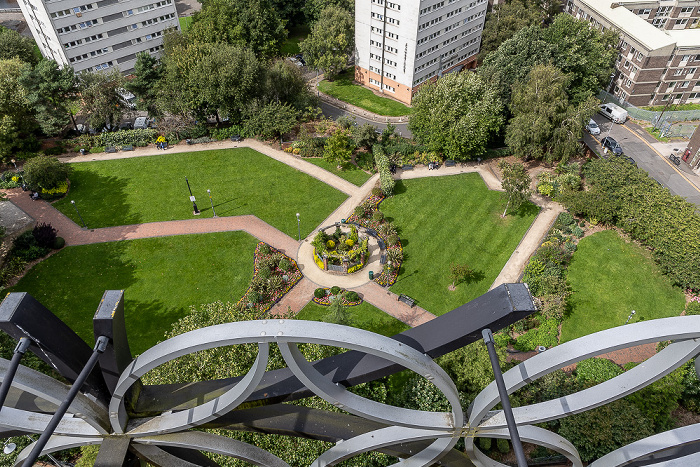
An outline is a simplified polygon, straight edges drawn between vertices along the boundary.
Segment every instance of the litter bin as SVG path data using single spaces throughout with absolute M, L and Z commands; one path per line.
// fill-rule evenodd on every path
M 80 152 L 81 155 L 85 155 L 86 154 L 86 150 L 82 148 L 81 148 L 79 152 Z
M 369 279 L 372 280 L 373 280 L 374 276 L 373 270 L 372 272 L 370 269 L 369 274 Z

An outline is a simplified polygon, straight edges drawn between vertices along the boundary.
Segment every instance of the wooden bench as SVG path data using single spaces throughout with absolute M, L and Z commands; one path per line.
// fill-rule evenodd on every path
M 445 166 L 448 167 L 452 167 L 456 166 L 456 162 L 453 160 L 449 159 L 445 161 Z
M 414 307 L 415 305 L 415 300 L 408 296 L 404 294 L 400 294 L 398 298 L 398 301 L 405 303 L 411 307 Z
M 134 149 L 133 145 L 126 145 L 122 147 L 122 151 L 133 151 Z
M 117 151 L 117 149 L 115 147 L 111 146 L 110 147 L 106 147 L 105 150 L 106 153 L 116 153 Z
M 402 170 L 406 171 L 407 170 L 413 170 L 414 168 L 414 166 L 412 165 L 403 165 L 402 168 Z

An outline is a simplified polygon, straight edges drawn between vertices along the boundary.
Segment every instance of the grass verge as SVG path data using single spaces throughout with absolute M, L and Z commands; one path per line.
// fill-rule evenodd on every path
M 660 136 L 660 130 L 658 129 L 653 129 L 653 127 L 644 127 L 644 130 L 658 141 L 663 142 L 665 143 L 670 141 L 670 139 L 669 138 Z
M 355 69 L 351 68 L 340 74 L 333 82 L 324 80 L 319 83 L 318 88 L 322 92 L 343 101 L 382 116 L 401 116 L 410 114 L 410 108 L 399 102 L 390 99 L 377 96 L 370 90 L 359 85 L 353 83 Z
M 337 164 L 330 163 L 321 158 L 304 158 L 304 160 L 326 170 L 343 179 L 359 187 L 363 185 L 372 175 L 365 172 L 354 165 L 348 163 L 348 168 L 344 168 L 343 170 L 338 170 Z
M 246 290 L 253 275 L 253 254 L 258 240 L 242 231 L 206 234 L 164 237 L 67 247 L 33 267 L 10 291 L 28 292 L 65 322 L 92 347 L 94 343 L 92 319 L 104 291 L 108 289 L 125 289 L 125 313 L 130 347 L 135 356 L 160 341 L 175 321 L 188 313 L 190 306 L 217 301 L 237 301 Z
M 561 343 L 586 335 L 610 328 L 623 325 L 633 309 L 637 312 L 630 322 L 676 316 L 680 315 L 685 305 L 684 293 L 678 288 L 673 287 L 667 277 L 662 274 L 647 252 L 635 243 L 629 243 L 622 239 L 616 231 L 609 230 L 592 235 L 581 240 L 568 268 L 568 280 L 571 285 L 573 293 L 569 301 L 571 311 L 562 324 Z
M 403 293 L 417 300 L 417 305 L 437 315 L 443 314 L 487 292 L 539 212 L 539 207 L 528 202 L 515 214 L 509 214 L 505 219 L 500 217 L 505 204 L 502 193 L 488 189 L 477 173 L 409 180 L 396 183 L 395 197 L 387 199 L 380 204 L 380 209 L 398 228 L 404 251 L 404 261 L 396 283 L 390 288 L 395 294 Z M 468 265 L 477 272 L 478 278 L 472 282 L 458 284 L 455 291 L 449 291 L 448 287 L 452 282 L 450 275 L 450 266 L 452 262 Z
M 346 195 L 318 180 L 249 148 L 240 148 L 187 153 L 166 153 L 155 156 L 72 164 L 75 170 L 71 176 L 71 186 L 68 196 L 53 204 L 56 208 L 79 224 L 81 223 L 70 201 L 74 200 L 88 227 L 92 228 L 194 218 L 185 177 L 189 178 L 189 183 L 203 217 L 213 217 L 206 189 L 211 189 L 215 212 L 219 216 L 230 216 L 252 214 L 291 236 L 297 237 L 296 211 L 301 214 L 301 228 L 304 236 L 323 221 L 332 211 L 346 199 Z
M 180 27 L 182 32 L 185 32 L 189 30 L 191 26 L 193 20 L 194 19 L 190 16 L 186 17 L 180 17 L 179 20 Z
M 387 336 L 392 336 L 409 329 L 409 326 L 370 304 L 365 301 L 358 306 L 348 307 L 347 314 L 350 326 L 370 331 Z M 311 301 L 297 314 L 296 319 L 315 321 L 322 321 L 328 310 L 328 307 L 322 306 Z

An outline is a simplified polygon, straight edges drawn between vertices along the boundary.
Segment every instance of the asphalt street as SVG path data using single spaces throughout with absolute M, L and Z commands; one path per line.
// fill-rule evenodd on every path
M 682 162 L 679 168 L 669 160 L 668 156 L 676 149 L 680 157 L 685 149 L 686 142 L 665 144 L 657 142 L 638 125 L 628 122 L 624 125 L 614 124 L 606 118 L 600 115 L 595 115 L 594 119 L 601 128 L 601 134 L 594 137 L 584 131 L 584 141 L 602 157 L 603 151 L 599 141 L 606 136 L 610 136 L 618 142 L 626 155 L 634 159 L 638 167 L 645 171 L 674 194 L 681 196 L 700 207 L 700 188 L 695 184 L 700 184 L 700 177 L 694 173 L 686 163 Z
M 354 118 L 358 125 L 361 125 L 365 123 L 369 123 L 374 126 L 380 129 L 386 129 L 387 125 L 386 123 L 377 122 L 370 120 L 364 118 L 336 107 L 321 100 L 320 106 L 324 115 L 334 120 L 343 115 L 349 115 Z M 395 126 L 398 133 L 402 136 L 409 138 L 411 138 L 411 134 L 408 128 L 408 123 L 397 123 Z

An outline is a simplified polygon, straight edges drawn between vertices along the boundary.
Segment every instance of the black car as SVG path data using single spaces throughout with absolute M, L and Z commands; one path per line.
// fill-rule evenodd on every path
M 306 63 L 303 57 L 303 54 L 299 53 L 301 54 L 296 54 L 295 57 L 302 65 L 302 66 L 306 66 Z
M 601 141 L 602 147 L 606 148 L 616 155 L 620 155 L 624 153 L 618 142 L 614 138 L 607 136 Z

